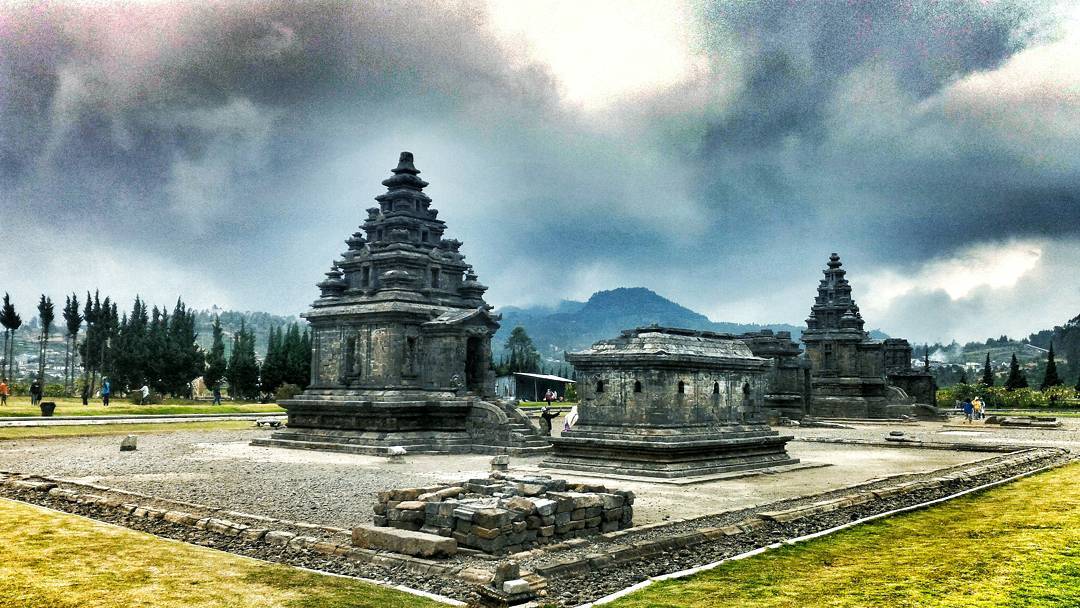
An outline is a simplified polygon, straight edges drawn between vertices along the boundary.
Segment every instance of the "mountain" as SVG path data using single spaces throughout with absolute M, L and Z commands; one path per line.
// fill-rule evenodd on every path
M 545 360 L 561 361 L 563 352 L 584 349 L 596 341 L 617 336 L 621 330 L 652 324 L 675 327 L 731 333 L 741 333 L 769 328 L 778 331 L 790 331 L 796 340 L 802 328 L 786 324 L 757 325 L 712 321 L 705 316 L 665 298 L 646 288 L 636 287 L 596 292 L 585 302 L 565 300 L 551 307 L 506 307 L 499 310 L 503 316 L 500 329 L 492 343 L 497 357 L 512 329 L 519 325 L 524 327 Z

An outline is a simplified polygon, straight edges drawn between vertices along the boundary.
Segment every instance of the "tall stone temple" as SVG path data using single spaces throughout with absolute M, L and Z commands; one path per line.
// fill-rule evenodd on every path
M 852 291 L 838 254 L 833 253 L 830 257 L 802 337 L 810 364 L 811 392 L 807 413 L 814 417 L 849 418 L 890 418 L 931 413 L 936 400 L 932 377 L 927 372 L 912 370 L 910 345 L 903 339 L 872 340 L 864 329 L 864 321 L 852 296 Z
M 444 237 L 446 227 L 423 190 L 429 183 L 420 178 L 411 153 L 403 151 L 392 176 L 382 182 L 388 191 L 374 198 L 379 205 L 368 209 L 362 228 L 345 241 L 348 247 L 319 284 L 320 296 L 303 316 L 311 323 L 313 340 L 310 386 L 295 398 L 280 403 L 288 411 L 288 428 L 254 444 L 379 454 L 399 445 L 412 452 L 443 452 L 519 453 L 548 448 L 534 427 L 517 409 L 489 402 L 494 390 L 494 373 L 491 367 L 491 340 L 500 320 L 483 298 L 486 289 L 460 251 L 462 242 Z

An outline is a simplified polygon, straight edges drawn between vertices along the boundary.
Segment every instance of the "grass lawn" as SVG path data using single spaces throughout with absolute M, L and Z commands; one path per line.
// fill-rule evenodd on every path
M 56 608 L 97 607 L 130 607 L 181 608 L 238 607 L 339 608 L 358 606 L 400 607 L 405 608 L 443 606 L 433 601 L 346 578 L 326 576 L 277 564 L 270 564 L 214 550 L 163 539 L 151 535 L 0 498 L 0 606 L 46 606 Z
M 1000 410 L 988 411 L 986 415 L 1023 416 L 1043 416 L 1065 418 L 1080 418 L 1080 410 L 1072 409 L 1074 410 Z
M 169 423 L 98 424 L 84 425 L 54 425 L 34 427 L 0 427 L 0 441 L 14 439 L 42 439 L 56 437 L 114 435 L 190 431 L 227 430 L 253 429 L 254 423 L 248 420 L 213 420 L 209 421 Z
M 1080 464 L 1073 464 L 986 492 L 956 500 L 934 508 L 863 525 L 830 536 L 725 565 L 686 579 L 657 583 L 608 605 L 619 608 L 675 606 L 723 606 L 784 608 L 889 606 L 894 607 L 1080 607 Z
M 53 416 L 129 415 L 162 414 L 169 415 L 184 414 L 229 413 L 284 413 L 285 410 L 274 404 L 223 401 L 222 405 L 211 405 L 210 402 L 172 401 L 158 405 L 135 405 L 124 399 L 113 400 L 109 407 L 103 406 L 100 400 L 92 401 L 86 406 L 82 405 L 81 399 L 71 398 L 45 398 L 44 401 L 52 401 L 58 404 Z M 40 416 L 40 410 L 37 406 L 32 407 L 28 397 L 10 397 L 6 406 L 0 407 L 0 416 Z
M 543 401 L 535 402 L 522 401 L 517 405 L 522 408 L 541 408 L 547 406 L 547 403 Z M 572 407 L 577 405 L 577 402 L 552 402 L 552 406 L 567 407 Z

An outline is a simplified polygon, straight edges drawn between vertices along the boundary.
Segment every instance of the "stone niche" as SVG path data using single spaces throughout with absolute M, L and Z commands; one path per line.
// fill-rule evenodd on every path
M 302 394 L 281 403 L 288 413 L 288 428 L 254 444 L 381 454 L 394 445 L 412 452 L 525 452 L 548 447 L 525 416 L 515 409 L 494 402 L 494 373 L 490 366 L 492 337 L 500 324 L 483 297 L 485 290 L 460 250 L 461 242 L 443 237 L 446 227 L 423 190 L 429 183 L 419 178 L 411 153 L 403 152 L 390 177 L 382 182 L 388 191 L 375 198 L 379 206 L 370 208 L 361 229 L 345 241 L 348 247 L 318 286 L 321 294 L 304 317 L 310 322 L 314 339 L 310 385 Z
M 771 361 L 753 355 L 749 347 L 733 335 L 653 326 L 624 331 L 619 338 L 597 342 L 589 350 L 566 354 L 578 372 L 579 418 L 574 428 L 553 439 L 553 453 L 540 466 L 569 470 L 663 478 L 703 476 L 741 470 L 797 463 L 786 454 L 785 445 L 792 437 L 780 435 L 766 424 L 765 394 Z

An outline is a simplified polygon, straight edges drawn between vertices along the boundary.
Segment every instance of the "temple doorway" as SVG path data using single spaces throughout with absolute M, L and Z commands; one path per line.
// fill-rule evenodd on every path
M 467 391 L 482 394 L 486 367 L 484 359 L 484 351 L 482 338 L 473 336 L 475 337 L 468 337 L 466 343 L 466 385 Z

